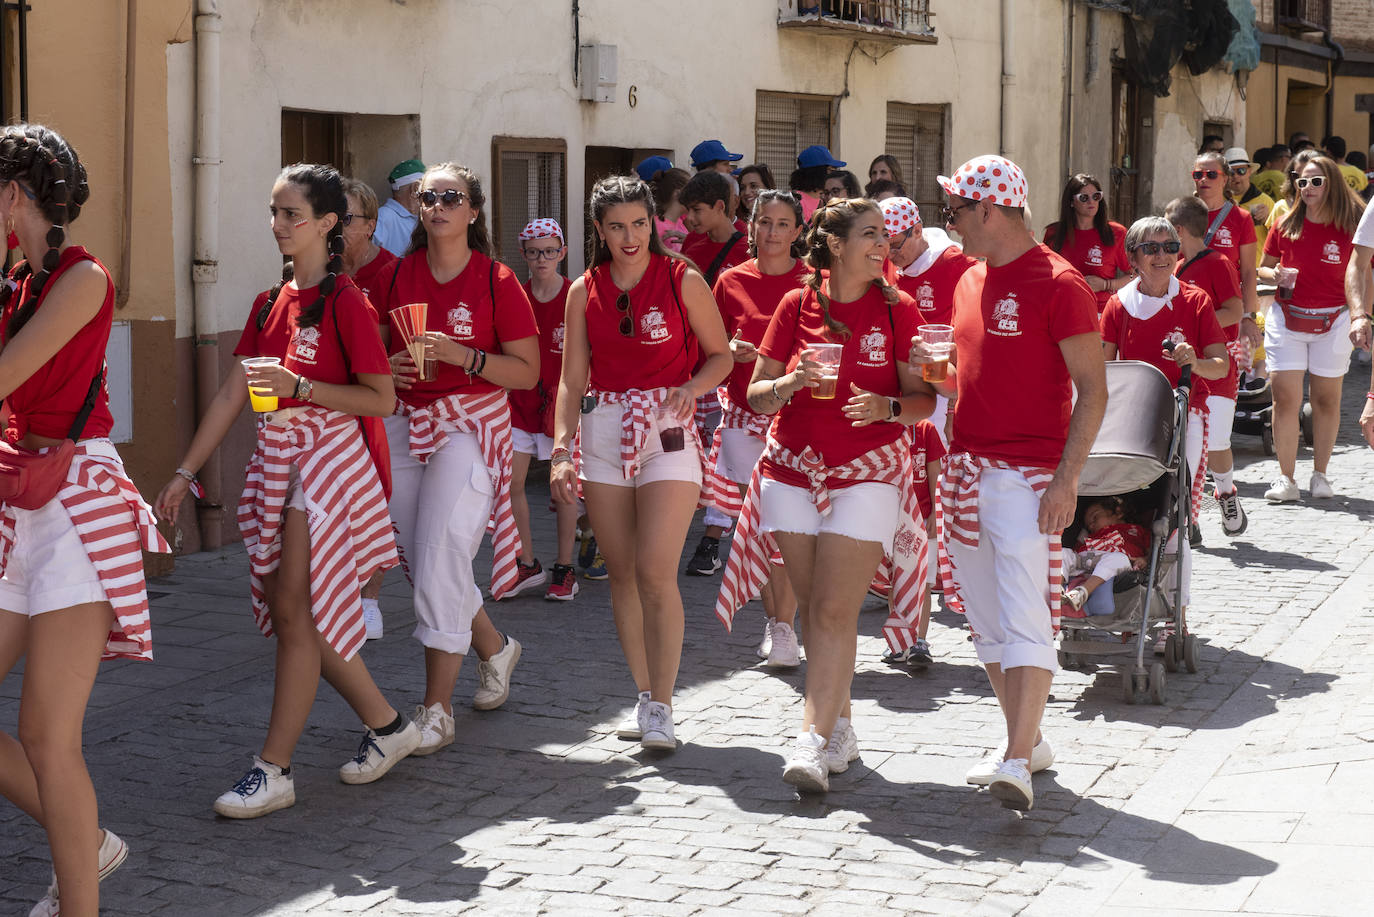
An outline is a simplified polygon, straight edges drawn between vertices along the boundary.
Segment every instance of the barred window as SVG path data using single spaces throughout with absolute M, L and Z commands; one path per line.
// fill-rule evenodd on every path
M 756 128 L 755 161 L 767 164 L 781 185 L 785 187 L 787 178 L 797 167 L 796 159 L 801 150 L 816 144 L 825 145 L 837 158 L 840 154 L 833 144 L 836 97 L 772 92 L 759 90 L 756 95 Z
M 559 139 L 541 139 L 498 137 L 492 140 L 493 181 L 492 235 L 497 257 L 513 269 L 522 282 L 529 280 L 529 270 L 520 252 L 519 233 L 530 220 L 542 217 L 556 219 L 567 235 L 566 204 L 566 142 Z
M 909 196 L 919 205 L 926 226 L 943 226 L 940 211 L 944 196 L 936 179 L 939 174 L 948 174 L 950 167 L 947 157 L 948 105 L 924 105 L 888 102 L 885 152 L 896 157 L 902 169 L 904 184 Z

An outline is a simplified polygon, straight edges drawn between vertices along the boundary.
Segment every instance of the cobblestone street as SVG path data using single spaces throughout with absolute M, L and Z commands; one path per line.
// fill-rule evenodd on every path
M 862 757 L 820 800 L 802 800 L 779 778 L 786 748 L 799 727 L 804 668 L 779 675 L 762 670 L 753 652 L 763 627 L 759 604 L 747 606 L 728 635 L 711 614 L 719 577 L 681 579 L 689 624 L 675 711 L 680 751 L 664 757 L 641 752 L 612 733 L 635 694 L 615 638 L 606 583 L 586 583 L 570 605 L 528 597 L 489 606 L 497 623 L 525 645 L 508 704 L 489 714 L 470 710 L 476 663 L 470 656 L 455 699 L 458 742 L 437 755 L 408 760 L 376 785 L 343 786 L 335 771 L 357 746 L 358 722 L 340 698 L 325 686 L 298 750 L 295 808 L 240 823 L 213 816 L 210 802 L 240 776 L 263 739 L 270 703 L 273 645 L 258 634 L 249 611 L 247 565 L 241 546 L 177 559 L 175 575 L 151 582 L 156 662 L 105 664 L 87 715 L 87 753 L 107 824 L 130 843 L 131 858 L 101 889 L 106 915 L 533 914 L 863 913 L 1085 914 L 1232 913 L 1330 915 L 1365 912 L 1374 843 L 1374 664 L 1372 660 L 1374 457 L 1356 429 L 1369 369 L 1361 365 L 1346 378 L 1344 424 L 1331 469 L 1336 501 L 1269 507 L 1261 496 L 1276 469 L 1255 438 L 1237 434 L 1238 484 L 1251 520 L 1247 534 L 1228 540 L 1209 501 L 1195 567 L 1191 621 L 1203 643 L 1199 673 L 1171 675 L 1166 705 L 1124 705 L 1115 667 L 1058 674 L 1044 724 L 1058 762 L 1035 780 L 1035 808 L 1022 818 L 963 782 L 964 771 L 1003 739 L 1001 717 L 956 616 L 937 611 L 931 634 L 938 664 L 915 676 L 882 665 L 881 608 L 871 598 L 863 614 L 853 708 Z M 408 713 L 423 689 L 406 583 L 393 570 L 383 596 L 387 635 L 362 651 L 381 688 Z M 43 833 L 9 805 L 0 810 L 0 913 L 25 914 L 49 881 Z M 530 492 L 542 558 L 551 562 L 552 526 L 545 492 Z M 0 724 L 13 733 L 21 679 L 16 672 L 1 685 Z M 1302 450 L 1297 475 L 1305 490 L 1311 452 Z

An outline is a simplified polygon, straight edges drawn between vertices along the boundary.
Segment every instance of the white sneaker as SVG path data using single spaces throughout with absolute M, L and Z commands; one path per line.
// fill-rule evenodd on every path
M 773 633 L 775 625 L 775 619 L 769 617 L 765 624 L 764 634 L 761 642 L 756 651 L 756 655 L 762 659 L 766 659 L 771 655 L 773 639 Z
M 1334 497 L 1334 492 L 1326 475 L 1319 472 L 1314 472 L 1311 476 L 1308 489 L 1311 496 L 1316 499 L 1330 499 Z
M 295 800 L 293 775 L 255 756 L 254 765 L 233 788 L 220 796 L 215 802 L 213 808 L 216 813 L 229 818 L 246 819 L 259 817 L 293 805 Z
M 793 745 L 792 754 L 784 766 L 783 780 L 805 792 L 828 793 L 829 783 L 829 770 L 827 764 L 824 739 L 816 733 L 814 725 L 807 732 L 800 734 Z
M 1034 796 L 1030 773 L 1025 759 L 1008 759 L 1001 764 L 989 785 L 989 792 L 1001 801 L 1002 806 L 1026 812 L 1032 808 Z
M 436 702 L 428 707 L 417 705 L 411 719 L 420 732 L 421 737 L 419 745 L 410 753 L 420 756 L 430 755 L 455 741 L 455 721 L 452 715 L 444 711 L 441 703 Z
M 649 700 L 644 703 L 644 713 L 642 723 L 641 748 L 653 750 L 676 750 L 676 744 L 671 709 L 667 704 Z
M 991 753 L 966 773 L 966 783 L 977 786 L 988 786 L 996 774 L 1006 754 L 1005 746 Z M 1040 742 L 1033 748 L 1028 771 L 1035 773 L 1042 771 L 1054 764 L 1054 753 L 1047 738 L 1042 734 Z
M 362 598 L 362 602 L 364 623 L 366 628 L 366 640 L 372 640 L 382 639 L 384 631 L 384 625 L 379 603 L 377 599 Z
M 1248 526 L 1248 517 L 1240 503 L 1237 492 L 1233 490 L 1228 494 L 1217 494 L 1216 498 L 1221 511 L 1223 532 L 1230 537 L 1236 537 L 1245 532 Z
M 512 638 L 506 636 L 506 644 L 501 651 L 490 658 L 479 662 L 479 686 L 474 695 L 473 708 L 479 710 L 490 710 L 498 708 L 504 704 L 509 695 L 511 674 L 520 657 L 522 650 L 520 643 Z
M 799 666 L 801 662 L 798 643 L 795 631 L 789 624 L 775 621 L 772 625 L 772 638 L 770 650 L 766 658 L 765 666 L 771 668 L 793 668 Z
M 635 705 L 616 729 L 616 736 L 622 740 L 638 741 L 642 738 L 644 726 L 644 718 L 647 706 L 651 698 L 650 691 L 639 692 Z
M 1079 586 L 1064 591 L 1062 594 L 1063 601 L 1075 611 L 1081 611 L 1087 600 L 1087 593 L 1083 586 Z
M 379 736 L 370 728 L 366 730 L 360 743 L 357 755 L 340 767 L 339 775 L 342 782 L 353 785 L 370 783 L 380 779 L 405 757 L 414 752 L 421 742 L 421 732 L 414 722 L 407 721 L 404 727 L 389 735 Z
M 828 772 L 834 774 L 846 772 L 851 762 L 859 759 L 859 751 L 856 735 L 849 720 L 844 718 L 838 718 L 834 729 L 825 748 L 825 754 Z
M 1270 489 L 1265 492 L 1264 497 L 1270 502 L 1275 503 L 1292 502 L 1298 500 L 1300 495 L 1299 489 L 1296 483 L 1292 478 L 1281 474 L 1274 482 Z
M 98 881 L 102 881 L 119 868 L 127 858 L 129 851 L 127 844 L 111 831 L 104 828 L 104 835 L 98 851 Z M 56 917 L 60 914 L 59 893 L 55 871 L 44 898 L 37 902 L 30 912 L 30 917 Z

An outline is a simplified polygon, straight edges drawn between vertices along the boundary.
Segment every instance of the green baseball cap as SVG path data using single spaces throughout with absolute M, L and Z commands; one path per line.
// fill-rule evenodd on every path
M 408 159 L 396 165 L 387 176 L 392 188 L 397 189 L 421 180 L 425 170 L 424 164 L 419 159 Z

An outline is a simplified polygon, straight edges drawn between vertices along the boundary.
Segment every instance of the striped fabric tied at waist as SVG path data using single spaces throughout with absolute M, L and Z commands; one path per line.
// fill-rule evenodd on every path
M 1110 531 L 1097 535 L 1086 535 L 1081 539 L 1077 548 L 1077 553 L 1092 553 L 1097 554 L 1114 553 L 1127 554 L 1127 548 L 1122 534 L 1117 531 Z
M 310 539 L 311 614 L 318 630 L 341 657 L 349 660 L 365 642 L 360 588 L 375 571 L 397 566 L 398 558 L 390 516 L 373 461 L 358 433 L 355 416 L 317 407 L 293 415 L 285 424 L 266 423 L 259 425 L 257 447 L 247 466 L 245 489 L 238 506 L 238 522 L 250 559 L 252 606 L 257 623 L 264 636 L 273 634 L 262 578 L 279 569 L 285 506 L 292 465 L 296 466 L 305 500 Z
M 666 387 L 645 390 L 633 389 L 622 392 L 589 390 L 588 394 L 599 404 L 616 404 L 622 406 L 622 432 L 620 446 L 620 458 L 624 480 L 631 480 L 640 470 L 640 456 L 647 442 L 652 423 L 653 410 L 666 399 L 668 391 Z
M 759 440 L 765 439 L 773 419 L 772 415 L 759 414 L 742 405 L 734 404 L 725 386 L 716 389 L 722 414 L 720 423 L 713 435 L 709 454 L 706 459 L 705 472 L 710 481 L 709 488 L 704 477 L 703 492 L 703 503 L 708 490 L 717 509 L 729 518 L 738 518 L 743 508 L 743 499 L 736 484 L 723 476 L 718 469 L 722 447 L 723 431 L 727 429 L 741 429 Z
M 447 431 L 475 434 L 493 486 L 493 508 L 486 530 L 494 543 L 490 593 L 497 601 L 509 595 L 518 583 L 519 537 L 514 518 L 510 492 L 511 470 L 513 458 L 512 425 L 507 393 L 503 390 L 485 393 L 454 393 L 439 399 L 424 408 L 398 408 L 408 419 L 409 453 L 423 465 L 447 441 Z
M 807 476 L 809 497 L 823 517 L 832 510 L 826 479 L 893 484 L 900 493 L 900 509 L 890 557 L 894 570 L 892 611 L 882 630 L 890 648 L 897 652 L 915 646 L 920 606 L 920 594 L 926 580 L 927 540 L 916 494 L 910 450 L 906 442 L 900 439 L 860 456 L 844 465 L 827 467 L 810 445 L 800 454 L 792 453 L 770 437 L 762 457 Z M 770 558 L 777 549 L 774 537 L 760 528 L 762 461 L 754 468 L 716 603 L 716 614 L 728 631 L 739 608 L 758 595 L 769 575 Z
M 70 517 L 116 616 L 102 658 L 152 659 L 150 619 L 142 552 L 171 553 L 171 549 L 159 532 L 151 510 L 126 475 L 114 447 L 106 440 L 79 441 L 65 481 L 57 495 Z M 0 576 L 15 544 L 16 508 L 0 503 Z
M 1190 520 L 1196 521 L 1199 517 L 1205 482 L 1208 467 L 1206 447 L 1209 438 L 1210 428 L 1210 413 L 1204 404 L 1194 407 L 1190 407 L 1190 415 L 1199 418 L 1202 426 L 1202 453 L 1198 458 L 1197 466 L 1190 483 Z M 1186 449 L 1186 435 L 1184 441 Z
M 946 606 L 962 614 L 964 607 L 958 584 L 956 568 L 949 550 L 949 542 L 953 540 L 974 549 L 980 544 L 979 497 L 981 475 L 985 469 L 1011 470 L 1022 474 L 1036 495 L 1042 495 L 1054 477 L 1054 469 L 1019 465 L 965 453 L 949 453 L 942 461 L 942 472 L 936 506 L 939 576 Z M 1049 549 L 1045 595 L 1048 609 L 1055 632 L 1059 630 L 1062 589 L 1062 549 L 1061 532 L 1045 535 Z

